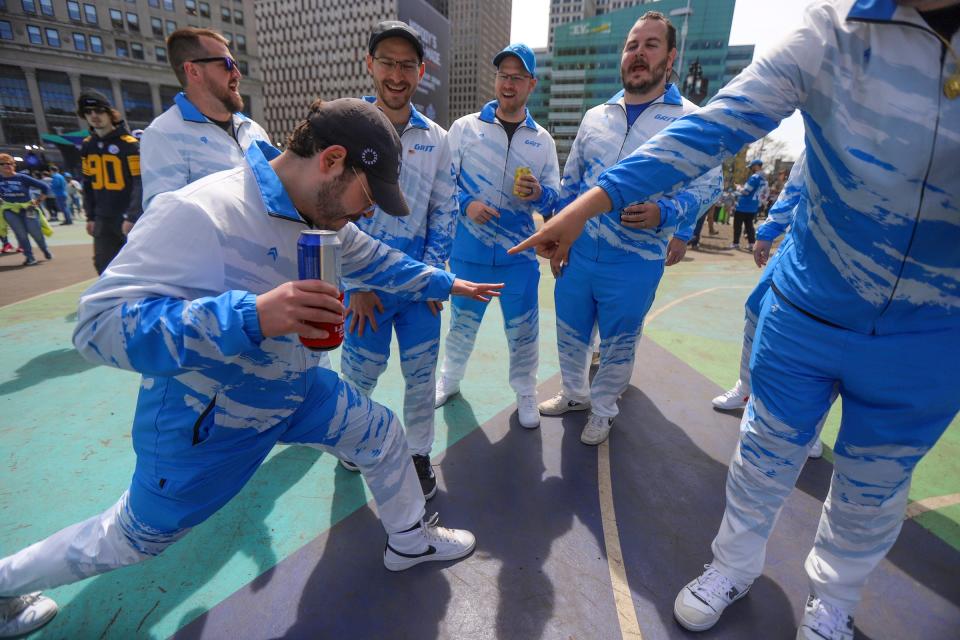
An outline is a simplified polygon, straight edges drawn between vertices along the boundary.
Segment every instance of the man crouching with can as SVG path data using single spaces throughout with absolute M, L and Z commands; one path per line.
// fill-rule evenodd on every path
M 501 285 L 474 284 L 418 262 L 364 235 L 352 223 L 376 206 L 391 214 L 404 215 L 408 209 L 398 186 L 400 143 L 393 126 L 377 108 L 361 100 L 344 99 L 316 104 L 292 134 L 283 153 L 261 142 L 248 147 L 244 166 L 208 176 L 177 191 L 158 195 L 130 234 L 128 243 L 100 278 L 81 298 L 73 344 L 89 360 L 143 373 L 132 433 L 137 462 L 131 485 L 114 506 L 86 521 L 70 526 L 0 562 L 0 604 L 19 609 L 9 619 L 23 621 L 19 634 L 46 623 L 57 611 L 51 599 L 33 593 L 155 557 L 227 503 L 243 487 L 276 443 L 300 443 L 321 447 L 353 460 L 364 474 L 388 537 L 383 561 L 388 570 L 398 571 L 422 562 L 461 559 L 473 550 L 476 538 L 468 531 L 442 528 L 435 517 L 425 518 L 424 499 L 399 420 L 387 409 L 369 400 L 327 368 L 316 366 L 321 352 L 304 348 L 297 336 L 309 341 L 329 337 L 316 323 L 342 323 L 344 310 L 337 285 L 319 279 L 297 280 L 297 243 L 302 230 L 313 228 L 339 231 L 342 278 L 421 300 L 442 300 L 452 293 L 483 301 L 497 295 Z

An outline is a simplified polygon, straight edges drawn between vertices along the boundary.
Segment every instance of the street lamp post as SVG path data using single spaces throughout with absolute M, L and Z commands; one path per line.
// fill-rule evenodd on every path
M 677 69 L 679 74 L 685 73 L 684 64 L 685 43 L 688 30 L 688 17 L 694 13 L 691 7 L 691 0 L 687 0 L 687 6 L 684 8 L 678 8 L 670 11 L 669 16 L 674 17 L 683 16 L 684 20 L 681 29 L 681 40 L 679 58 Z M 684 78 L 681 77 L 681 87 L 683 84 Z

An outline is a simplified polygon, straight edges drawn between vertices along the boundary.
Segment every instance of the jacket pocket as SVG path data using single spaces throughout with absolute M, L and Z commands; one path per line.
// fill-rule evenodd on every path
M 217 395 L 215 395 L 196 421 L 193 428 L 193 432 L 192 445 L 200 444 L 209 434 L 212 424 L 206 425 L 204 424 L 216 404 Z

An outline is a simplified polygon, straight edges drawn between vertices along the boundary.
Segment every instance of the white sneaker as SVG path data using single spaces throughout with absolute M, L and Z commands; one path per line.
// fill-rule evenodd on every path
M 476 542 L 475 536 L 467 530 L 451 529 L 441 527 L 436 513 L 428 520 L 424 520 L 412 529 L 405 532 L 389 535 L 384 554 L 384 566 L 391 571 L 402 571 L 423 562 L 455 560 L 469 555 L 474 549 Z
M 845 611 L 823 602 L 811 594 L 808 598 L 796 637 L 797 640 L 854 640 L 854 627 L 853 618 Z
M 447 402 L 451 397 L 459 392 L 459 384 L 449 380 L 442 376 L 438 378 L 435 393 L 435 408 L 438 408 Z
M 607 439 L 612 426 L 613 418 L 600 417 L 591 413 L 580 437 L 581 442 L 588 445 L 598 445 Z
M 737 383 L 730 390 L 712 399 L 712 403 L 715 408 L 723 410 L 732 410 L 746 407 L 749 397 L 749 393 L 745 393 L 741 380 L 738 379 Z
M 529 429 L 537 429 L 540 425 L 540 416 L 535 395 L 523 395 L 517 394 L 518 419 L 522 427 Z
M 0 598 L 0 638 L 10 638 L 26 634 L 47 624 L 59 612 L 56 604 L 51 598 L 44 596 L 38 591 L 30 594 L 9 598 Z
M 813 459 L 818 459 L 822 457 L 823 451 L 823 445 L 821 440 L 817 438 L 814 444 L 810 448 L 808 452 L 808 458 Z
M 555 396 L 539 404 L 538 409 L 540 414 L 548 416 L 557 416 L 572 411 L 580 411 L 589 409 L 591 405 L 589 401 L 585 402 L 577 402 L 566 397 L 562 392 L 558 392 Z
M 705 572 L 685 586 L 677 595 L 674 605 L 674 616 L 681 626 L 691 631 L 704 631 L 714 626 L 727 606 L 748 594 L 751 584 L 739 585 L 708 564 Z

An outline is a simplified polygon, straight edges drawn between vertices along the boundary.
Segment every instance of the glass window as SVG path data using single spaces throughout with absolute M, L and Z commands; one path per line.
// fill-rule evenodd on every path
M 69 19 L 75 21 L 81 21 L 82 17 L 81 14 L 80 3 L 74 0 L 68 0 L 66 4 L 67 5 L 68 15 Z
M 160 85 L 159 90 L 161 103 L 161 107 L 164 111 L 174 104 L 174 97 L 181 92 L 181 88 L 167 85 Z
M 128 121 L 132 128 L 142 128 L 148 125 L 154 115 L 151 91 L 147 83 L 128 81 L 121 81 L 121 93 Z
M 168 11 L 175 11 L 175 5 L 174 0 L 163 0 L 163 8 Z
M 186 10 L 188 14 L 193 15 L 197 15 L 197 4 L 196 0 L 184 0 L 184 5 Z
M 164 32 L 163 29 L 163 21 L 159 18 L 155 17 L 151 17 L 151 28 L 153 35 L 162 37 Z
M 124 21 L 122 12 L 119 10 L 110 8 L 109 12 L 111 23 L 115 29 L 124 29 Z
M 160 6 L 160 1 L 158 0 L 148 0 L 148 5 L 151 7 L 155 8 L 159 8 Z
M 28 39 L 31 44 L 43 44 L 43 41 L 40 29 L 39 27 L 32 25 L 27 25 L 27 31 Z
M 100 54 L 104 53 L 103 42 L 101 37 L 96 35 L 90 35 L 89 40 L 90 48 L 91 52 Z
M 175 21 L 171 20 L 166 20 L 166 27 L 167 33 L 168 35 L 172 33 L 177 30 L 177 25 Z
M 242 53 L 247 53 L 247 47 L 245 35 L 241 34 L 237 34 L 235 39 L 235 43 L 237 52 Z
M 222 21 L 226 23 L 230 23 L 232 14 L 230 8 L 225 6 L 221 5 L 221 17 Z
M 74 32 L 72 35 L 73 39 L 74 47 L 77 51 L 87 51 L 87 43 L 86 36 L 82 33 Z
M 244 18 L 243 11 L 239 10 L 234 10 L 233 15 L 234 13 L 234 23 L 238 25 L 244 25 Z
M 115 42 L 116 55 L 119 57 L 129 57 L 128 43 L 124 40 L 117 39 Z
M 142 60 L 144 59 L 144 53 L 143 44 L 136 42 L 132 42 L 130 46 L 131 57 L 135 59 Z
M 75 129 L 77 122 L 75 112 L 76 106 L 70 81 L 67 73 L 38 69 L 36 75 L 41 103 L 50 129 L 54 131 L 59 127 L 69 130 Z
M 244 60 L 238 60 L 237 65 L 239 70 L 242 75 L 248 75 L 248 63 Z
M 211 14 L 210 11 L 210 4 L 207 2 L 199 2 L 199 12 L 201 17 L 209 18 Z
M 106 96 L 113 102 L 113 89 L 110 80 L 104 77 L 81 75 L 80 80 L 81 91 L 94 90 Z
M 35 0 L 21 0 L 22 9 L 26 13 L 35 14 L 37 13 L 37 9 Z
M 58 30 L 54 28 L 49 28 L 49 27 L 45 29 L 48 46 L 60 48 L 61 42 Z
M 95 5 L 86 3 L 84 5 L 84 12 L 85 18 L 87 23 L 97 25 L 98 21 L 97 9 Z
M 158 62 L 167 62 L 168 60 L 167 55 L 166 48 L 162 46 L 155 46 L 155 57 Z
M 129 30 L 136 32 L 140 32 L 139 22 L 139 18 L 137 14 L 128 12 L 126 14 L 126 19 Z
M 38 139 L 38 134 L 27 82 L 22 69 L 16 66 L 0 65 L 0 110 L 4 115 L 0 122 L 7 144 L 15 144 L 36 143 Z
M 0 39 L 7 40 L 14 40 L 13 34 L 12 27 L 10 22 L 5 20 L 0 20 Z
M 52 0 L 41 0 L 39 2 L 42 14 L 48 16 L 55 16 L 54 8 Z

